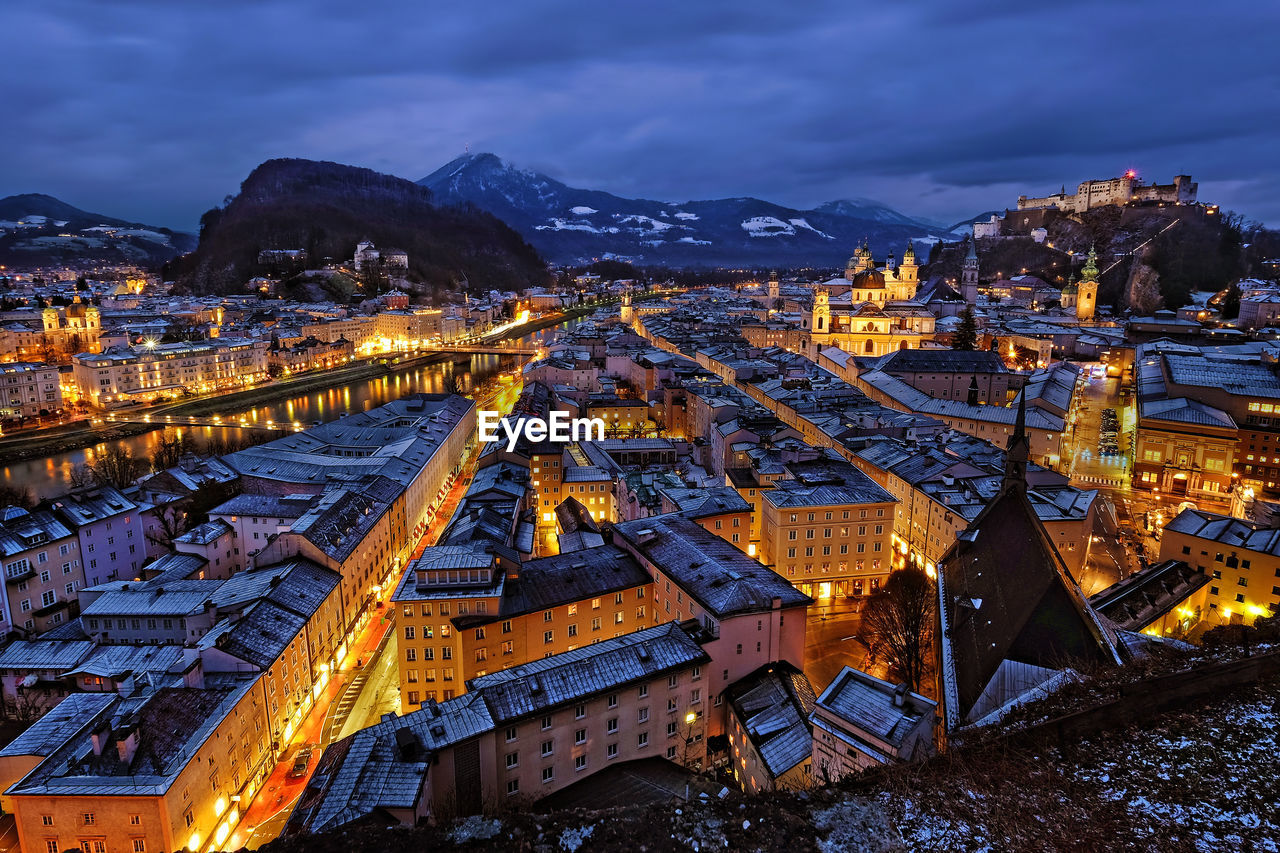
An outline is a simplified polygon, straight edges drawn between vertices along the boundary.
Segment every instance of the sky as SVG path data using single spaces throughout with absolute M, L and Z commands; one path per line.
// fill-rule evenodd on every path
M 909 214 L 950 223 L 1014 203 L 1019 194 L 1040 195 L 1132 169 L 1151 182 L 1188 172 L 1199 182 L 1200 198 L 1280 228 L 1280 67 L 1273 38 L 1280 29 L 1280 4 L 1266 0 L 1107 0 L 1103 2 L 771 0 L 618 3 L 523 0 L 508 2 L 237 0 L 197 3 L 162 0 L 44 0 L 0 4 L 6 71 L 0 78 L 0 195 L 39 191 L 102 214 L 189 230 L 261 161 L 282 156 L 335 160 L 417 180 L 465 151 L 488 151 L 576 186 L 674 202 L 749 195 L 804 209 L 840 197 L 874 198 Z

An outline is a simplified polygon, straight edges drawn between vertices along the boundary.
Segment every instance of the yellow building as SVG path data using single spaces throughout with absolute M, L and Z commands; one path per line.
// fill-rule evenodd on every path
M 1231 623 L 1252 623 L 1256 618 L 1273 614 L 1280 608 L 1280 530 L 1266 528 L 1229 516 L 1187 508 L 1165 526 L 1161 535 L 1160 560 L 1182 560 L 1210 577 L 1204 618 L 1211 625 Z
M 892 570 L 892 542 L 895 498 L 856 468 L 848 466 L 839 481 L 780 480 L 762 493 L 761 544 L 760 559 L 805 593 L 821 600 L 835 596 L 862 595 L 877 591 Z
M 225 842 L 239 819 L 238 803 L 250 801 L 270 768 L 271 745 L 261 675 L 201 674 L 198 665 L 187 674 L 187 686 L 167 687 L 126 699 L 114 694 L 72 695 L 11 746 L 10 751 L 25 751 L 40 760 L 8 793 L 23 853 L 48 853 L 72 848 L 93 853 L 217 850 Z M 41 740 L 57 747 L 43 750 Z
M 486 548 L 482 545 L 428 547 L 405 575 L 393 597 L 397 611 L 401 698 L 404 711 L 414 710 L 430 700 L 445 701 L 464 692 L 469 679 L 575 649 L 653 625 L 652 580 L 630 555 L 611 545 L 518 563 L 506 549 Z

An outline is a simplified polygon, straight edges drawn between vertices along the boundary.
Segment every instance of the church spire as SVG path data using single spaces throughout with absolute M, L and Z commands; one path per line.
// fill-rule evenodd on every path
M 1024 387 L 1018 398 L 1018 406 L 1014 429 L 1007 446 L 1003 484 L 1003 490 L 1017 488 L 1026 490 L 1026 472 L 1030 454 L 1030 442 L 1025 429 L 1026 413 L 1026 388 Z

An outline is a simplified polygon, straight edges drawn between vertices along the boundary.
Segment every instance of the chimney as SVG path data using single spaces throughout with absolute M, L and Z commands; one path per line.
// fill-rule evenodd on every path
M 899 708 L 904 707 L 905 702 L 908 692 L 908 685 L 905 683 L 900 683 L 895 689 L 893 699 L 893 706 Z
M 119 733 L 124 737 L 118 736 L 116 744 L 120 760 L 126 767 L 130 765 L 136 753 L 139 741 L 139 737 L 137 725 L 128 727 L 127 734 L 123 732 Z
M 104 721 L 99 727 L 92 732 L 91 737 L 93 752 L 95 756 L 101 756 L 106 743 L 109 739 L 111 734 L 111 729 L 108 721 Z

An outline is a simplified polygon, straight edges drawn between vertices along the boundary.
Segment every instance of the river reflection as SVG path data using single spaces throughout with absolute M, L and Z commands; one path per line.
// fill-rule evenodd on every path
M 295 421 L 307 426 L 336 419 L 344 414 L 365 411 L 412 393 L 440 393 L 450 370 L 456 369 L 459 386 L 466 392 L 475 381 L 504 370 L 511 370 L 521 362 L 512 357 L 493 354 L 476 354 L 466 363 L 440 362 L 288 398 L 247 410 L 233 409 L 223 413 L 224 417 L 264 424 L 268 421 L 290 423 Z M 30 489 L 37 498 L 51 497 L 65 492 L 70 486 L 71 474 L 77 466 L 92 462 L 96 455 L 118 445 L 127 447 L 136 458 L 149 459 L 157 448 L 163 431 L 157 430 L 141 435 L 45 457 L 15 462 L 0 469 L 5 482 Z M 168 428 L 179 435 L 191 434 L 202 450 L 212 440 L 234 441 L 250 431 L 235 427 L 181 427 Z M 522 337 L 522 343 L 544 342 L 570 322 Z

